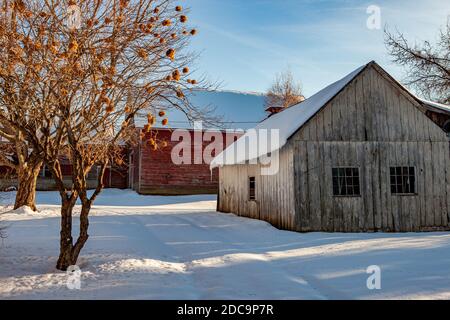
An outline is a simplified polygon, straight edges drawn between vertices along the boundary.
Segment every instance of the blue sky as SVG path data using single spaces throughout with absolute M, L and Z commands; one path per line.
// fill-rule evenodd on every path
M 289 68 L 302 83 L 305 95 L 308 97 L 328 84 L 342 77 L 364 63 L 375 60 L 400 80 L 404 77 L 404 70 L 391 63 L 383 41 L 383 29 L 386 24 L 392 31 L 396 28 L 401 31 L 412 41 L 435 40 L 438 35 L 439 28 L 445 25 L 450 13 L 450 0 L 394 0 L 380 1 L 336 0 L 184 0 L 183 5 L 191 8 L 190 22 L 200 30 L 198 36 L 194 37 L 191 45 L 193 50 L 201 53 L 196 66 L 199 73 L 207 74 L 210 79 L 222 81 L 222 89 L 243 91 L 264 92 L 270 85 L 276 73 Z M 366 11 L 369 5 L 378 5 L 381 9 L 381 30 L 369 30 L 365 24 L 369 16 Z

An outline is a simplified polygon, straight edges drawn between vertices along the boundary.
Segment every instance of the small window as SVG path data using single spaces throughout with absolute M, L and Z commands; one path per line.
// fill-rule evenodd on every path
M 332 168 L 333 192 L 333 196 L 360 196 L 360 189 L 359 168 L 355 167 L 350 167 L 346 168 Z
M 390 174 L 391 194 L 416 194 L 416 182 L 415 167 L 390 167 Z
M 256 199 L 256 182 L 255 177 L 249 177 L 249 200 L 251 201 L 255 201 Z

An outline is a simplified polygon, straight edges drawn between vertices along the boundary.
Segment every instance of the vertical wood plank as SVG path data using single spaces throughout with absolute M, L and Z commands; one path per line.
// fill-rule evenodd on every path
M 322 221 L 322 223 L 324 230 L 330 232 L 334 230 L 334 224 L 332 202 L 333 189 L 332 182 L 332 163 L 331 146 L 332 142 L 323 142 L 324 148 L 324 164 L 322 174 L 323 172 L 323 185 L 321 193 L 325 208 L 324 209 L 324 215 Z
M 425 190 L 426 212 L 426 226 L 431 227 L 434 225 L 434 208 L 433 201 L 434 203 L 433 192 L 433 183 L 432 160 L 432 153 L 431 142 L 427 142 L 429 143 L 424 143 L 424 154 L 423 152 L 425 171 L 424 169 L 425 181 Z
M 310 207 L 311 225 L 314 230 L 320 230 L 321 223 L 320 200 L 319 175 L 320 164 L 318 150 L 318 142 L 307 142 L 308 162 L 308 183 L 309 191 Z

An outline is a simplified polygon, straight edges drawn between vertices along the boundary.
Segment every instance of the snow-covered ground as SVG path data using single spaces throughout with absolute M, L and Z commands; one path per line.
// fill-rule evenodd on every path
M 277 230 L 266 223 L 215 212 L 215 200 L 213 196 L 156 197 L 138 195 L 131 191 L 105 190 L 92 211 L 90 237 L 78 263 L 82 271 L 80 290 L 70 290 L 66 287 L 67 275 L 54 269 L 57 257 L 59 236 L 58 195 L 53 192 L 38 192 L 39 214 L 21 210 L 4 214 L 1 220 L 8 225 L 8 237 L 0 246 L 0 299 L 7 299 L 378 299 L 382 298 L 421 299 L 450 299 L 450 233 L 394 234 L 334 234 L 318 233 L 302 234 Z M 366 284 L 367 277 L 366 268 L 371 265 L 378 265 L 381 269 L 381 290 L 368 290 Z M 13 193 L 3 193 L 0 197 L 12 199 Z

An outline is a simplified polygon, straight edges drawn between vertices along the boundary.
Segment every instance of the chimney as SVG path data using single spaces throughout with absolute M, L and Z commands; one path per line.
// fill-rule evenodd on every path
M 269 117 L 271 117 L 271 116 L 280 112 L 285 108 L 283 107 L 278 106 L 276 107 L 272 106 L 265 109 L 265 111 L 269 113 Z
M 298 104 L 304 101 L 305 101 L 305 97 L 302 95 L 298 96 L 294 96 L 296 97 L 292 100 L 295 102 L 287 107 L 281 106 L 271 106 L 265 109 L 265 111 L 269 113 L 269 117 L 273 116 L 273 115 L 278 113 L 284 110 L 285 109 Z

